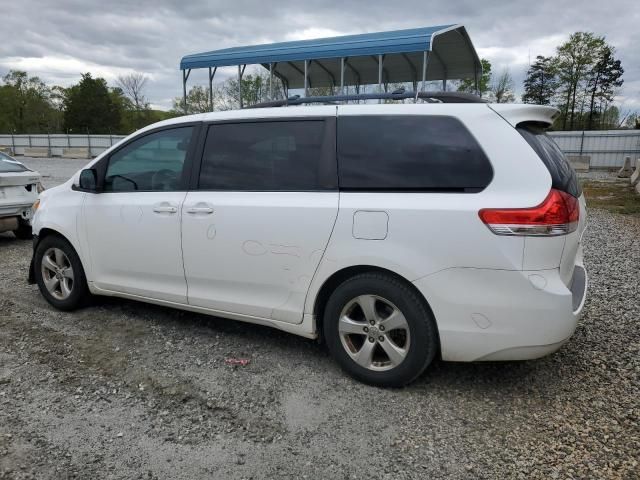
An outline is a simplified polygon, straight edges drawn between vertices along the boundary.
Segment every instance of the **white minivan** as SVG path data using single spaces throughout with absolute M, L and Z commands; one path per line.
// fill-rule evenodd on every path
M 583 264 L 581 240 L 585 225 L 585 203 L 576 175 L 554 142 L 544 132 L 558 113 L 553 107 L 524 105 L 492 105 L 453 95 L 433 103 L 345 104 L 246 109 L 188 116 L 161 122 L 139 130 L 98 157 L 66 183 L 41 193 L 33 222 L 34 254 L 30 276 L 50 304 L 65 311 L 81 306 L 90 294 L 118 296 L 268 326 L 310 338 L 322 338 L 341 367 L 360 381 L 383 386 L 404 386 L 422 373 L 436 355 L 451 361 L 534 359 L 557 350 L 572 334 L 585 301 L 587 278 Z

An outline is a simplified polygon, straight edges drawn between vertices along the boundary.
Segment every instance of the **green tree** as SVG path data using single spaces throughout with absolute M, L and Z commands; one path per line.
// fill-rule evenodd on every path
M 605 45 L 599 53 L 599 57 L 588 78 L 587 87 L 590 99 L 590 104 L 587 129 L 592 129 L 594 124 L 594 118 L 598 112 L 596 112 L 596 101 L 601 105 L 612 102 L 616 89 L 623 85 L 622 76 L 624 72 L 620 60 L 616 60 L 613 55 L 614 51 L 613 46 Z
M 33 133 L 49 131 L 55 123 L 55 110 L 50 101 L 51 90 L 37 77 L 29 77 L 26 71 L 11 71 L 3 77 L 3 83 L 0 87 L 0 127 L 5 131 L 14 131 L 18 133 Z
M 602 112 L 602 116 L 599 127 L 604 130 L 611 129 L 616 129 L 620 128 L 621 124 L 620 119 L 620 112 L 618 107 L 614 105 L 610 105 L 603 108 Z
M 270 97 L 269 78 L 269 73 L 245 74 L 242 79 L 242 95 L 243 105 L 247 106 L 272 100 L 284 99 L 282 91 L 279 87 L 279 80 L 274 75 L 273 82 L 273 98 Z M 213 98 L 216 102 L 216 109 L 223 110 L 238 108 L 239 104 L 239 99 L 238 78 L 232 77 L 225 81 L 217 91 L 217 95 Z
M 172 113 L 176 115 L 187 115 L 200 113 L 204 113 L 210 111 L 209 95 L 207 91 L 204 87 L 196 85 L 189 90 L 187 94 L 187 99 L 186 112 L 184 106 L 184 101 L 182 97 L 178 97 L 174 98 L 173 103 Z
M 538 55 L 534 64 L 529 67 L 524 83 L 524 93 L 522 97 L 523 103 L 543 105 L 550 105 L 555 97 L 558 85 L 553 57 L 546 57 Z
M 284 99 L 284 94 L 277 78 L 273 78 L 273 98 L 270 96 L 269 73 L 245 74 L 242 79 L 242 98 L 244 107 L 272 100 Z M 213 102 L 213 110 L 227 110 L 239 108 L 239 101 L 240 95 L 237 77 L 231 77 L 214 87 Z M 194 86 L 188 92 L 186 114 L 204 113 L 210 111 L 210 103 L 208 89 L 201 86 Z M 172 114 L 184 115 L 185 111 L 182 97 L 175 97 L 173 103 Z
M 79 133 L 103 133 L 120 131 L 120 127 L 123 105 L 115 98 L 113 93 L 109 91 L 106 81 L 102 78 L 93 78 L 90 73 L 83 74 L 79 83 L 67 89 L 64 104 L 65 108 L 64 117 L 64 126 L 66 130 Z
M 481 59 L 482 70 L 482 74 L 478 81 L 478 88 L 480 95 L 484 97 L 491 89 L 491 63 L 485 59 Z M 461 92 L 474 93 L 476 92 L 475 78 L 468 78 L 460 81 L 457 90 Z
M 579 96 L 585 89 L 585 85 L 590 71 L 596 63 L 600 53 L 605 44 L 604 37 L 598 36 L 590 32 L 576 32 L 570 36 L 569 40 L 558 47 L 555 63 L 560 84 L 560 92 L 563 98 L 561 108 L 563 114 L 562 125 L 563 130 L 573 129 L 576 123 L 576 108 L 581 100 Z

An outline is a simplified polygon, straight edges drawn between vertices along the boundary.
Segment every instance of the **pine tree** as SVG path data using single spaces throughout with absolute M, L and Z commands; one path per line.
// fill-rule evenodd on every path
M 524 93 L 522 97 L 523 103 L 543 105 L 550 105 L 552 102 L 558 88 L 558 83 L 555 70 L 554 61 L 552 57 L 546 57 L 538 55 L 534 64 L 529 67 L 524 83 Z

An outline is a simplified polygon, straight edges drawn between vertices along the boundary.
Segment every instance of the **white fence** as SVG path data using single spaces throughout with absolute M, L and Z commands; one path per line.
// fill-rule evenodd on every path
M 581 155 L 590 156 L 590 168 L 612 168 L 622 166 L 625 156 L 630 155 L 633 159 L 640 158 L 640 130 L 610 130 L 606 131 L 589 131 L 551 132 L 549 133 L 567 155 Z M 125 136 L 111 135 L 66 135 L 62 134 L 42 135 L 14 135 L 0 134 L 0 148 L 8 147 L 17 155 L 23 155 L 25 148 L 34 147 L 48 148 L 48 156 L 61 156 L 64 148 L 90 148 L 91 156 L 95 157 L 114 144 L 121 140 Z
M 48 149 L 48 156 L 62 156 L 63 149 L 70 148 L 89 148 L 92 157 L 97 156 L 105 150 L 125 137 L 117 135 L 67 135 L 63 134 L 39 135 L 14 135 L 0 134 L 0 147 L 7 147 L 11 149 L 15 155 L 23 155 L 25 148 L 31 148 L 38 147 Z
M 590 157 L 590 168 L 607 168 L 622 167 L 625 155 L 633 158 L 640 158 L 640 130 L 608 130 L 604 131 L 582 131 L 550 132 L 550 134 L 566 155 L 582 155 Z

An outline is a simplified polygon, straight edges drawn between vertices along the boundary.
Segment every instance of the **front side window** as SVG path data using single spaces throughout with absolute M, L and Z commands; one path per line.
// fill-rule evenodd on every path
M 120 192 L 125 191 L 174 191 L 180 188 L 184 165 L 193 130 L 192 126 L 164 130 L 147 135 L 133 141 L 115 153 L 110 157 L 104 180 L 104 191 Z
M 328 155 L 335 149 L 328 127 L 323 120 L 250 122 L 230 124 L 217 124 L 210 126 L 205 145 L 199 182 L 199 190 L 269 191 L 296 191 L 325 190 L 331 188 L 331 181 L 327 182 Z M 335 161 L 332 168 L 335 176 Z
M 417 115 L 372 116 L 343 116 L 338 119 L 338 155 L 340 188 L 349 191 L 437 191 L 474 192 L 482 190 L 491 182 L 493 171 L 490 162 L 475 139 L 461 122 L 454 117 Z

